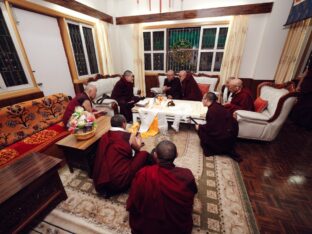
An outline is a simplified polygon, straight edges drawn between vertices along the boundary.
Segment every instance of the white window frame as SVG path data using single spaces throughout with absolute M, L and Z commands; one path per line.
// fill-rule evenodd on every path
M 18 57 L 20 61 L 24 72 L 27 79 L 28 84 L 25 84 L 8 87 L 6 86 L 3 78 L 0 72 L 0 93 L 2 93 L 10 91 L 15 91 L 34 87 L 34 85 L 24 56 L 16 35 L 12 25 L 6 8 L 4 4 L 5 3 L 0 2 L 0 7 L 6 24 L 8 29 L 14 45 L 17 52 Z
M 73 24 L 79 26 L 79 29 L 82 42 L 83 46 L 83 49 L 87 67 L 88 74 L 80 76 L 79 77 L 78 69 L 75 56 L 73 55 L 75 61 L 75 65 L 78 77 L 78 79 L 85 79 L 95 75 L 99 73 L 100 71 L 99 62 L 99 58 L 97 49 L 97 45 L 95 39 L 95 31 L 93 27 L 82 23 L 78 23 L 73 21 L 67 20 L 66 20 L 68 32 L 69 40 L 70 38 L 70 44 L 73 52 L 74 54 L 74 50 L 73 48 L 69 30 L 68 26 L 68 22 L 69 24 Z M 90 65 L 88 56 L 87 51 L 85 40 L 83 32 L 83 27 L 90 28 L 92 31 L 93 40 L 95 49 L 96 58 L 98 70 L 98 73 L 91 73 L 90 69 Z
M 197 67 L 197 72 L 200 73 L 205 73 L 209 72 L 211 74 L 220 74 L 220 71 L 214 71 L 215 59 L 217 51 L 218 52 L 223 52 L 223 57 L 224 55 L 224 49 L 217 49 L 217 45 L 218 41 L 220 28 L 229 28 L 229 26 L 227 25 L 214 25 L 212 26 L 202 26 L 201 28 L 200 37 L 199 48 L 198 52 L 199 52 L 198 56 Z M 204 29 L 208 29 L 209 28 L 216 28 L 216 34 L 214 48 L 212 49 L 202 49 L 202 45 L 203 33 Z M 203 71 L 199 70 L 200 65 L 201 53 L 203 52 L 211 52 L 213 53 L 213 57 L 212 62 L 211 71 Z
M 163 73 L 166 71 L 166 66 L 167 66 L 166 62 L 167 58 L 167 38 L 167 30 L 163 28 L 161 28 L 159 29 L 143 30 L 143 34 L 144 36 L 144 32 L 150 32 L 151 34 L 151 50 L 149 51 L 144 51 L 144 54 L 151 54 L 151 70 L 144 70 L 150 72 L 154 72 Z M 153 32 L 160 32 L 160 31 L 164 32 L 164 50 L 153 50 Z M 153 60 L 155 52 L 156 53 L 163 53 L 164 55 L 164 70 L 153 70 L 154 66 L 154 60 Z M 144 42 L 144 37 L 143 40 Z

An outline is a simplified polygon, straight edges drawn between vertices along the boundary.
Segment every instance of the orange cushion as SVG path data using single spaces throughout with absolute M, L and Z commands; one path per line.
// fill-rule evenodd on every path
M 254 102 L 255 111 L 260 113 L 264 111 L 267 107 L 268 105 L 268 101 L 265 100 L 260 97 L 258 97 Z
M 206 94 L 209 90 L 210 84 L 202 84 L 198 83 L 198 86 L 201 91 L 202 95 Z

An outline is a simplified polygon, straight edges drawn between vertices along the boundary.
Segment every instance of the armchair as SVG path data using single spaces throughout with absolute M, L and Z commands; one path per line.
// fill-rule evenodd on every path
M 293 82 L 289 82 L 284 84 L 279 85 L 269 82 L 262 82 L 257 88 L 257 97 L 261 97 L 263 99 L 268 101 L 267 109 L 260 113 L 256 112 L 249 111 L 239 110 L 235 112 L 237 116 L 237 120 L 239 124 L 239 132 L 238 137 L 241 138 L 258 140 L 265 141 L 272 141 L 275 139 L 279 132 L 288 115 L 295 103 L 297 99 L 298 94 L 293 87 L 295 87 Z

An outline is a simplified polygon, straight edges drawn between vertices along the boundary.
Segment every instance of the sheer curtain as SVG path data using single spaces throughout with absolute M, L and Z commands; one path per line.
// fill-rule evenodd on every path
M 98 56 L 102 56 L 103 69 L 104 69 L 103 73 L 106 74 L 110 74 L 110 75 L 115 73 L 110 46 L 108 38 L 108 23 L 100 20 L 96 23 L 96 31 L 98 35 L 100 47 L 100 52 Z
M 279 84 L 291 81 L 294 77 L 297 67 L 303 51 L 305 48 L 309 37 L 311 33 L 311 29 L 312 19 L 307 19 L 305 20 L 291 25 L 289 30 L 280 60 L 276 71 L 275 78 L 275 83 Z
M 142 95 L 146 95 L 145 85 L 145 81 L 144 60 L 144 51 L 143 30 L 143 25 L 141 24 L 134 24 L 133 29 L 133 43 L 134 65 L 134 69 L 133 71 L 135 75 L 135 86 L 141 90 Z
M 233 17 L 230 23 L 229 30 L 226 41 L 223 59 L 222 62 L 220 74 L 220 80 L 219 91 L 221 87 L 229 77 L 238 77 L 243 53 L 244 49 L 248 25 L 248 16 L 246 15 L 233 16 Z

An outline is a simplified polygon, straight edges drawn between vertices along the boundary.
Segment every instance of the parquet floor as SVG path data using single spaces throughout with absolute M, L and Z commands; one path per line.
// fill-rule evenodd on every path
M 240 163 L 240 167 L 257 222 L 261 233 L 312 233 L 312 131 L 307 131 L 299 127 L 288 121 L 282 129 L 276 140 L 270 143 L 259 142 L 240 140 L 237 145 L 237 152 L 241 154 L 244 160 Z

